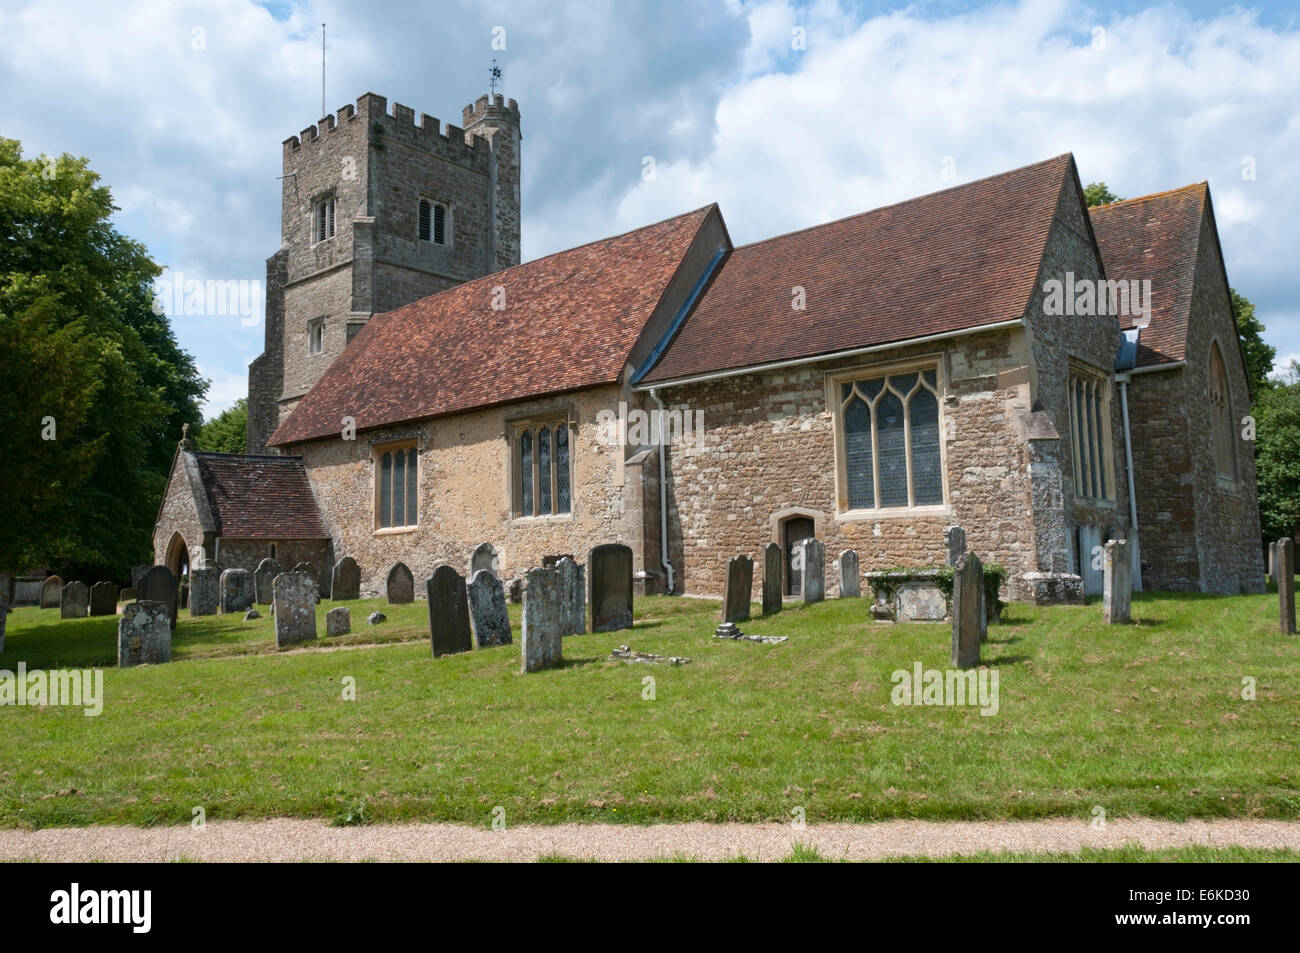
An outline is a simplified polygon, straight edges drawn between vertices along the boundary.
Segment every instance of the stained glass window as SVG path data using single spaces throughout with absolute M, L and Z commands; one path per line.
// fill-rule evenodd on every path
M 848 509 L 866 509 L 937 505 L 944 503 L 944 486 L 940 439 L 937 369 L 928 369 L 839 384 L 844 444 L 843 482 Z
M 520 475 L 521 497 L 520 513 L 524 516 L 533 516 L 533 463 L 532 450 L 533 438 L 530 431 L 524 431 L 520 437 Z
M 561 425 L 556 428 L 556 513 L 569 513 L 571 508 L 570 468 L 568 434 L 568 426 Z
M 543 427 L 538 431 L 537 452 L 538 473 L 537 490 L 537 515 L 547 515 L 551 513 L 551 434 L 549 428 Z

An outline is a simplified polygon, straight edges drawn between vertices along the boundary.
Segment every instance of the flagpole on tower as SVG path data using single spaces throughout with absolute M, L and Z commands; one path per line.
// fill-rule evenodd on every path
M 326 42 L 326 25 L 323 21 L 322 26 L 322 99 L 321 116 L 326 116 L 326 91 L 325 68 Z

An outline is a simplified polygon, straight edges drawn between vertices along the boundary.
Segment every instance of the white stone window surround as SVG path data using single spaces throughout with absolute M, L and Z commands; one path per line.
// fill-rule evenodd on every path
M 1114 507 L 1116 503 L 1116 479 L 1113 463 L 1115 459 L 1112 436 L 1112 377 L 1102 370 L 1072 358 L 1069 363 L 1066 394 L 1070 421 L 1070 443 L 1072 462 L 1072 489 L 1076 500 L 1100 507 Z
M 419 530 L 420 487 L 422 472 L 422 441 L 417 433 L 403 436 L 391 436 L 372 441 L 369 450 L 369 459 L 371 467 L 373 534 L 377 536 L 413 533 Z M 407 490 L 403 497 L 401 510 L 403 522 L 397 525 L 384 525 L 385 515 L 382 511 L 385 496 L 382 484 L 385 475 L 383 461 L 385 454 L 392 454 L 394 462 L 398 451 L 403 451 L 405 466 L 404 473 L 408 473 L 414 461 L 414 488 L 410 487 L 406 477 L 403 482 Z M 395 514 L 392 492 L 393 488 L 390 484 L 387 500 L 391 512 Z M 396 469 L 395 464 L 388 472 L 391 481 Z M 412 502 L 415 513 L 409 512 Z
M 453 227 L 454 217 L 452 203 L 429 194 L 421 194 L 417 200 L 417 241 L 443 247 L 450 248 L 454 247 L 454 231 Z M 443 241 L 439 242 L 435 240 L 436 231 L 435 226 L 435 210 L 438 206 L 443 209 Z M 427 238 L 422 234 L 421 219 L 421 208 L 426 203 L 430 206 L 428 227 L 429 233 Z
M 511 524 L 522 525 L 572 521 L 578 509 L 577 450 L 578 430 L 575 410 L 571 406 L 547 412 L 539 412 L 510 418 L 505 421 L 504 435 L 507 441 L 507 494 Z M 538 436 L 544 428 L 549 432 L 550 454 L 547 478 L 550 500 L 549 513 L 537 513 L 541 501 L 542 479 L 539 463 Z M 560 464 L 557 454 L 558 440 L 557 433 L 561 428 L 566 432 L 568 463 L 568 512 L 557 512 L 560 496 Z M 531 434 L 531 513 L 525 514 L 523 439 L 525 433 Z
M 946 429 L 947 379 L 946 354 L 933 353 L 907 359 L 860 365 L 826 372 L 826 396 L 834 431 L 836 509 L 834 517 L 837 521 L 870 521 L 928 517 L 945 518 L 953 515 L 948 488 L 945 433 Z M 924 370 L 934 374 L 933 394 L 938 405 L 937 425 L 941 497 L 941 503 L 915 504 L 910 413 L 906 415 L 903 443 L 908 476 L 908 505 L 880 506 L 880 486 L 878 477 L 874 478 L 876 507 L 850 507 L 849 502 L 849 484 L 842 393 L 843 385 L 879 381 L 895 376 L 920 375 Z M 873 426 L 872 441 L 873 470 L 878 469 L 878 434 Z M 909 395 L 922 386 L 918 381 Z

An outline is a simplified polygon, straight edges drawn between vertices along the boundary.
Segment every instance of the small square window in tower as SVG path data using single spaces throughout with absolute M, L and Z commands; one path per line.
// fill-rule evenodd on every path
M 308 322 L 308 344 L 309 354 L 318 354 L 322 352 L 323 348 L 323 339 L 324 317 L 319 317 Z
M 426 199 L 420 199 L 418 213 L 418 238 L 423 241 L 431 241 L 435 244 L 446 245 L 446 207 L 439 203 L 432 202 Z
M 331 196 L 317 202 L 314 211 L 314 228 L 313 241 L 318 243 L 334 236 L 335 232 L 335 198 Z

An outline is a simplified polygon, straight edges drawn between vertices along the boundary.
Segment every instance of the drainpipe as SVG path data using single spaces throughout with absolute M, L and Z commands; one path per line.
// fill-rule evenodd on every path
M 650 388 L 649 393 L 658 406 L 658 428 L 659 501 L 661 533 L 661 564 L 666 574 L 667 593 L 671 595 L 674 591 L 674 571 L 669 559 L 667 524 L 666 477 L 665 408 L 656 388 Z
M 1134 591 L 1141 591 L 1140 546 L 1138 536 L 1138 523 L 1131 432 L 1127 395 L 1128 373 L 1116 375 L 1120 393 L 1124 439 L 1130 523 L 1130 538 L 1132 583 Z

